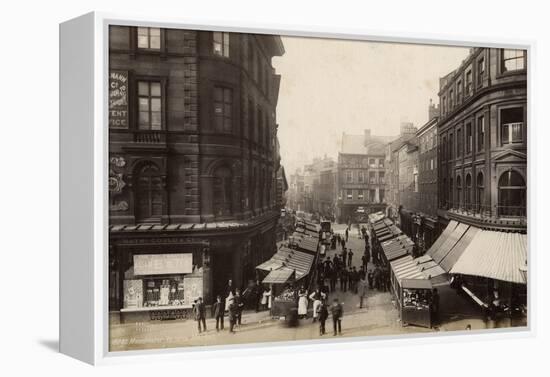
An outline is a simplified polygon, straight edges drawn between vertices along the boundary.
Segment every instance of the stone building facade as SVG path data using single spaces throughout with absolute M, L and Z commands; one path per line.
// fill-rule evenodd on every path
M 490 48 L 473 48 L 469 55 L 457 69 L 440 79 L 440 118 L 438 122 L 439 154 L 439 220 L 445 223 L 452 219 L 485 228 L 500 230 L 526 231 L 527 169 L 527 63 L 526 51 Z
M 280 213 L 277 188 L 277 173 L 280 167 L 275 113 L 280 79 L 271 65 L 271 58 L 285 53 L 281 39 L 275 36 L 143 27 L 111 26 L 109 33 L 109 82 L 110 230 L 110 308 L 117 311 L 122 305 L 122 281 L 132 277 L 133 256 L 140 254 L 193 253 L 193 267 L 204 275 L 202 291 L 207 303 L 224 290 L 229 280 L 237 287 L 246 285 L 247 281 L 255 278 L 255 266 L 270 257 L 276 249 L 274 230 Z

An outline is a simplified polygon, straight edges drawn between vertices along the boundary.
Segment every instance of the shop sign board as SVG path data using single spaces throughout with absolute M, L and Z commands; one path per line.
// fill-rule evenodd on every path
M 184 276 L 184 302 L 187 306 L 193 304 L 196 299 L 203 296 L 203 276 L 202 275 L 198 276 Z
M 124 280 L 123 283 L 124 298 L 123 307 L 126 308 L 135 308 L 142 307 L 143 301 L 143 280 Z
M 179 274 L 185 274 L 192 273 L 193 269 L 192 258 L 192 253 L 176 253 L 172 254 L 142 254 L 134 255 L 134 272 L 135 276 L 148 275 Z
M 109 128 L 121 128 L 125 129 L 128 128 L 128 71 L 111 70 L 109 74 Z

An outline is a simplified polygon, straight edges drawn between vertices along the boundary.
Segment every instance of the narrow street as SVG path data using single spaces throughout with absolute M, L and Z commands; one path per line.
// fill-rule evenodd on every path
M 326 324 L 327 334 L 321 338 L 319 334 L 319 325 L 310 318 L 300 320 L 298 327 L 287 327 L 284 321 L 270 318 L 268 311 L 259 312 L 245 311 L 242 318 L 242 325 L 236 329 L 236 333 L 232 334 L 228 332 L 229 320 L 225 317 L 225 331 L 215 331 L 215 320 L 207 319 L 207 331 L 199 334 L 195 320 L 151 321 L 125 324 L 113 323 L 110 330 L 110 343 L 111 351 L 124 350 L 137 350 L 147 348 L 161 348 L 253 343 L 258 342 L 271 342 L 295 340 L 332 339 L 332 322 L 330 316 Z M 391 293 L 369 290 L 364 308 L 359 309 L 359 296 L 349 291 L 341 292 L 337 283 L 337 291 L 330 294 L 330 299 L 337 297 L 344 307 L 344 315 L 342 323 L 342 337 L 353 337 L 437 332 L 444 331 L 464 330 L 468 324 L 474 330 L 509 326 L 509 323 L 485 323 L 477 308 L 473 306 L 469 300 L 457 296 L 452 289 L 442 287 L 441 296 L 453 295 L 453 299 L 441 301 L 453 304 L 441 307 L 441 325 L 432 329 L 413 326 L 402 326 Z M 352 265 L 359 269 L 364 248 L 364 241 L 360 237 L 357 229 L 354 225 L 349 233 L 347 248 L 353 251 Z M 333 230 L 344 235 L 346 224 L 333 224 Z M 328 250 L 326 255 L 332 258 L 335 253 L 341 253 L 339 245 L 335 250 Z M 460 316 L 453 313 L 462 313 Z

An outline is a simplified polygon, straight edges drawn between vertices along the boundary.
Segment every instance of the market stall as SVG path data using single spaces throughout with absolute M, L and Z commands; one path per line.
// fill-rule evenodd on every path
M 426 327 L 431 327 L 431 291 L 433 287 L 431 282 L 411 256 L 408 255 L 390 262 L 391 268 L 391 283 L 394 294 L 401 319 L 403 325 L 416 325 Z

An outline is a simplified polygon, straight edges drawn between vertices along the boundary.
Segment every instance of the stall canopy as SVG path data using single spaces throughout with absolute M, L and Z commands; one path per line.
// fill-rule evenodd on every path
M 450 272 L 454 274 L 461 274 L 485 277 L 503 281 L 522 284 L 526 284 L 525 273 L 525 269 L 527 258 L 527 235 L 516 233 L 509 233 L 484 230 L 479 230 L 475 236 L 454 265 Z
M 270 259 L 255 268 L 265 271 L 270 271 L 270 273 L 280 269 L 288 269 L 296 273 L 296 281 L 309 274 L 315 256 L 309 253 L 293 250 L 282 246 Z
M 440 265 L 446 272 L 449 272 L 461 256 L 467 247 L 477 235 L 480 229 L 472 226 L 467 230 L 457 243 L 445 257 L 441 260 Z
M 369 214 L 368 216 L 369 220 L 371 223 L 375 223 L 385 218 L 385 214 L 382 212 L 375 212 L 377 213 Z
M 298 243 L 298 248 L 302 249 L 305 251 L 312 253 L 316 253 L 317 251 L 318 244 L 319 242 L 317 238 L 307 237 L 303 237 Z
M 285 283 L 290 280 L 293 274 L 294 274 L 294 270 L 287 268 L 284 267 L 277 270 L 272 271 L 264 278 L 263 283 L 270 284 L 280 284 Z
M 402 235 L 397 237 L 381 243 L 381 246 L 387 261 L 392 261 L 399 258 L 412 253 L 414 245 L 413 241 L 405 235 Z
M 433 258 L 436 263 L 440 263 L 449 253 L 455 246 L 464 234 L 468 229 L 469 227 L 467 224 L 459 223 L 444 241 L 441 246 L 437 249 L 433 250 L 430 248 L 432 252 L 428 254 Z
M 390 262 L 390 265 L 396 279 L 400 284 L 403 279 L 426 279 L 426 277 L 412 257 L 413 256 L 408 255 L 406 256 Z

